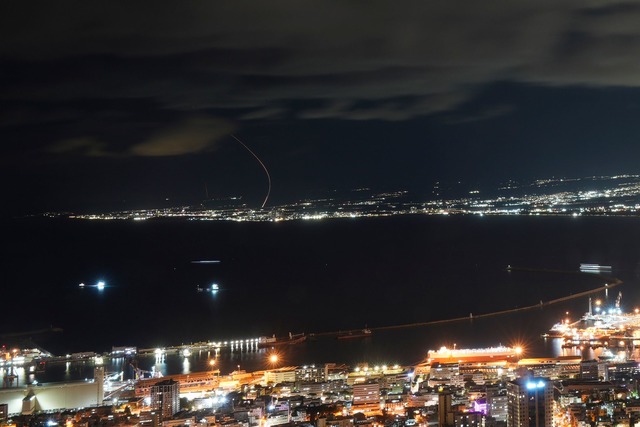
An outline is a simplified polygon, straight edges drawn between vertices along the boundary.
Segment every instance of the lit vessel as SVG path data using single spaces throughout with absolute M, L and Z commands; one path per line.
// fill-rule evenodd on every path
M 209 292 L 214 295 L 217 294 L 220 289 L 219 285 L 215 283 L 212 284 L 212 285 L 206 288 L 203 288 L 199 286 L 196 286 L 197 293 L 198 292 Z
M 622 294 L 620 291 L 613 307 L 603 307 L 600 300 L 595 301 L 595 310 L 592 309 L 592 302 L 589 298 L 589 311 L 578 320 L 572 323 L 567 319 L 557 323 L 543 337 L 564 338 L 564 347 L 571 347 L 586 344 L 593 346 L 607 346 L 610 341 L 617 340 L 624 343 L 630 340 L 634 341 L 640 339 L 640 312 L 637 308 L 633 313 L 624 313 L 620 306 Z
M 428 355 L 428 363 L 451 363 L 476 362 L 516 361 L 522 354 L 522 347 L 509 347 L 503 346 L 475 349 L 450 349 L 444 346 L 437 350 L 429 350 Z
M 591 273 L 603 273 L 601 272 L 609 273 L 613 270 L 611 266 L 597 264 L 581 263 L 580 266 L 580 272 Z

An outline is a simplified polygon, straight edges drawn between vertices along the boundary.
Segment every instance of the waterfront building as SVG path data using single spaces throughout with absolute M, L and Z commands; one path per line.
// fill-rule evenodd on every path
M 597 380 L 601 377 L 601 372 L 600 363 L 596 360 L 584 360 L 580 362 L 580 371 L 579 375 L 580 379 L 589 380 Z
M 508 404 L 507 427 L 551 427 L 553 419 L 553 384 L 548 378 L 540 377 L 523 377 L 507 383 L 507 398 Z
M 289 366 L 271 370 L 265 371 L 264 376 L 264 384 L 294 383 L 296 380 L 296 375 L 297 369 L 293 366 Z
M 158 382 L 151 387 L 150 398 L 150 406 L 154 411 L 158 411 L 162 420 L 170 418 L 179 411 L 179 385 L 178 381 L 168 380 Z
M 171 375 L 163 377 L 164 380 L 172 380 L 178 383 L 180 388 L 180 393 L 209 391 L 219 387 L 235 389 L 241 382 L 235 379 L 235 375 L 231 375 L 223 377 L 219 377 L 219 370 L 211 370 L 213 371 L 197 372 L 186 374 Z M 151 389 L 159 380 L 158 378 L 145 378 L 137 381 L 135 385 L 135 394 L 138 396 L 149 396 Z M 229 382 L 230 386 L 226 383 Z M 243 382 L 248 383 L 249 381 Z
M 7 405 L 7 414 L 29 414 L 35 411 L 49 411 L 59 409 L 70 409 L 94 406 L 102 404 L 104 394 L 102 381 L 96 380 L 92 382 L 83 381 L 60 383 L 53 383 L 35 386 L 7 388 L 0 390 L 0 402 Z
M 613 381 L 618 380 L 630 379 L 632 375 L 637 372 L 638 368 L 637 362 L 633 361 L 626 361 L 628 362 L 606 363 L 605 375 L 604 379 Z
M 530 358 L 522 359 L 517 362 L 517 366 L 520 368 L 525 368 L 532 372 L 533 376 L 538 377 L 546 377 L 553 380 L 561 378 L 574 378 L 580 375 L 581 358 L 574 356 L 559 356 L 561 357 L 549 358 Z

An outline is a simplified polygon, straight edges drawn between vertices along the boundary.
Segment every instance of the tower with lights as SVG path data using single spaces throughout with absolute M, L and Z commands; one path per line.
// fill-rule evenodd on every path
M 507 402 L 508 406 L 507 419 L 507 427 L 551 427 L 553 419 L 553 385 L 548 378 L 538 377 L 524 377 L 507 383 Z

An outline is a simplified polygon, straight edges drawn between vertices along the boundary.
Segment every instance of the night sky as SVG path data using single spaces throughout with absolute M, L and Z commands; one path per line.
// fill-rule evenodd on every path
M 267 184 L 261 166 L 231 135 L 242 139 L 268 166 L 273 181 L 272 204 L 357 187 L 426 193 L 436 180 L 462 180 L 487 184 L 509 179 L 640 173 L 640 4 L 635 2 L 549 1 L 427 1 L 276 1 L 180 2 L 70 1 L 42 2 L 5 1 L 0 4 L 0 115 L 2 215 L 53 210 L 86 212 L 198 203 L 205 198 L 205 185 L 210 197 L 241 196 L 258 208 Z

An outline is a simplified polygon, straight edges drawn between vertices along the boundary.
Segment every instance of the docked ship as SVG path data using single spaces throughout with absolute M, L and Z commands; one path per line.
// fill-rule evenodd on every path
M 307 337 L 304 333 L 296 334 L 289 333 L 289 336 L 286 338 L 278 338 L 274 335 L 271 337 L 260 337 L 257 344 L 258 348 L 268 348 L 287 345 L 293 345 L 301 343 L 306 341 Z
M 505 362 L 503 361 L 515 362 L 522 354 L 522 347 L 509 347 L 503 346 L 474 349 L 451 349 L 444 346 L 437 350 L 429 350 L 428 355 L 428 363 L 456 363 L 479 362 Z
M 372 336 L 372 332 L 370 329 L 366 328 L 359 331 L 350 331 L 343 333 L 341 333 L 337 335 L 337 339 L 341 340 L 348 339 L 355 339 L 371 337 Z
M 636 309 L 633 313 L 626 313 L 622 311 L 621 306 L 622 293 L 620 291 L 613 307 L 602 307 L 600 300 L 596 301 L 595 309 L 593 309 L 591 298 L 589 300 L 589 310 L 579 320 L 572 322 L 568 319 L 556 323 L 543 337 L 564 338 L 564 347 L 571 347 L 586 344 L 593 346 L 606 346 L 610 340 L 626 341 L 640 339 L 640 310 Z

